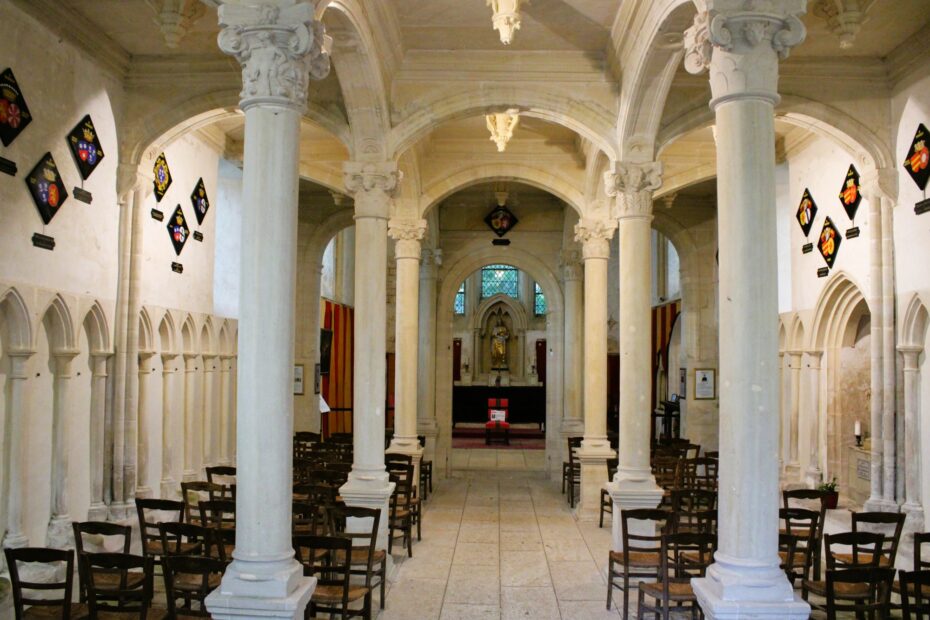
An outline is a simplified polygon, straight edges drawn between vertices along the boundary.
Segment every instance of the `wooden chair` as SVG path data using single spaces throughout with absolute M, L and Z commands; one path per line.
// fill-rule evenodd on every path
M 235 500 L 200 501 L 199 508 L 202 524 L 211 530 L 214 543 L 223 548 L 219 551 L 226 560 L 231 563 L 235 546 L 236 506 Z
M 930 572 L 930 560 L 925 560 L 922 547 L 926 544 L 930 544 L 930 533 L 918 533 L 913 533 L 913 569 L 912 573 Z M 899 607 L 893 606 L 893 608 L 903 608 L 903 600 L 905 596 L 903 592 L 903 585 L 900 581 L 896 580 L 893 584 L 892 588 L 893 592 L 898 594 L 902 600 L 902 605 Z M 930 597 L 930 588 L 925 595 L 925 597 Z M 927 617 L 930 618 L 930 613 Z
M 129 554 L 131 543 L 131 527 L 108 522 L 102 522 L 89 521 L 72 523 L 76 551 L 78 559 L 85 553 L 91 551 L 84 546 L 89 542 L 95 543 L 95 546 L 103 550 L 103 537 L 121 539 L 121 553 Z M 99 585 L 114 587 L 119 585 L 120 573 L 103 572 L 95 576 Z M 84 572 L 84 567 L 79 560 L 78 565 L 80 592 L 80 601 L 83 603 L 87 601 L 87 576 Z M 141 574 L 133 573 L 129 578 L 141 580 Z M 96 538 L 96 541 L 88 541 L 84 536 Z
M 567 437 L 568 455 L 568 461 L 563 462 L 562 481 L 562 491 L 564 494 L 567 486 L 568 492 L 568 501 L 571 507 L 574 508 L 576 497 L 576 487 L 580 490 L 581 465 L 577 458 L 577 452 L 580 448 L 583 441 L 583 437 Z
M 162 557 L 184 555 L 210 556 L 212 552 L 218 557 L 222 549 L 213 552 L 213 547 L 223 547 L 215 543 L 212 530 L 205 526 L 186 523 L 173 523 L 169 522 L 157 524 L 162 544 Z
M 231 495 L 231 489 L 226 486 L 209 482 L 201 481 L 181 482 L 182 501 L 185 503 L 184 514 L 184 521 L 191 524 L 200 524 L 199 505 L 200 501 L 227 499 L 233 499 Z
M 924 620 L 930 616 L 930 570 L 922 569 L 911 571 L 899 570 L 899 575 L 902 615 L 903 620 Z
M 833 571 L 857 568 L 879 568 L 879 564 L 884 537 L 880 533 L 858 532 L 847 532 L 833 535 L 825 535 L 825 544 L 828 575 Z M 804 579 L 802 583 L 802 597 L 811 604 L 812 608 L 827 612 L 826 603 L 810 602 L 809 594 L 814 594 L 823 599 L 827 598 L 827 581 Z M 844 585 L 834 587 L 833 598 L 839 597 L 850 599 L 862 598 L 868 595 L 868 587 L 862 584 L 839 582 Z M 850 547 L 849 562 L 842 564 L 837 563 L 837 548 Z
M 894 569 L 886 567 L 869 566 L 867 567 L 856 567 L 839 570 L 827 570 L 826 579 L 826 612 L 828 620 L 836 620 L 838 613 L 855 615 L 857 619 L 882 620 L 889 619 L 891 587 L 895 574 Z M 854 596 L 849 596 L 850 592 L 862 592 Z
M 412 525 L 416 526 L 418 541 L 422 540 L 421 533 L 421 526 L 422 508 L 421 503 L 413 476 L 414 468 L 412 464 L 412 459 L 409 455 L 395 454 L 385 454 L 385 466 L 387 471 L 410 476 L 410 486 L 412 494 L 407 503 L 411 514 Z
M 318 581 L 307 609 L 306 617 L 312 617 L 324 612 L 333 615 L 339 614 L 342 618 L 359 617 L 371 620 L 371 587 L 367 577 L 365 585 L 354 585 L 350 583 L 353 561 L 353 545 L 351 539 L 340 536 L 297 536 L 294 540 L 295 551 L 298 559 L 304 567 L 304 576 L 316 576 Z M 349 604 L 360 600 L 364 602 L 361 610 L 350 609 Z M 323 556 L 325 560 L 319 561 L 312 559 Z
M 493 441 L 509 445 L 510 441 L 509 433 L 510 429 L 509 414 L 509 399 L 505 398 L 488 398 L 488 419 L 485 425 L 485 435 L 486 445 L 490 445 Z
M 676 514 L 675 525 L 675 532 L 677 533 L 705 531 L 709 525 L 710 513 L 716 510 L 717 502 L 717 492 L 705 489 L 674 489 L 671 493 L 671 502 L 672 512 Z M 717 525 L 714 517 L 713 526 Z
M 395 489 L 390 498 L 389 532 L 388 543 L 388 553 L 391 553 L 396 532 L 400 532 L 408 552 L 408 556 L 412 558 L 412 515 L 409 505 L 409 500 L 411 496 L 410 481 L 412 473 L 405 475 L 389 471 L 390 481 L 395 483 Z
M 135 498 L 140 529 L 143 556 L 152 558 L 155 564 L 159 564 L 162 551 L 162 544 L 158 524 L 162 522 L 183 522 L 184 510 L 184 502 L 172 500 Z
M 215 484 L 228 485 L 235 484 L 236 471 L 236 467 L 232 466 L 213 466 L 204 468 L 208 482 Z M 223 481 L 225 478 L 226 482 Z
M 365 575 L 367 584 L 373 591 L 376 585 L 380 588 L 380 608 L 384 610 L 386 591 L 386 561 L 387 553 L 383 550 L 376 549 L 376 545 L 382 510 L 358 507 L 350 507 L 340 504 L 330 509 L 331 529 L 335 534 L 349 538 L 353 541 L 353 553 L 351 575 Z M 366 527 L 363 531 L 350 532 L 346 526 L 348 519 L 362 519 L 370 523 L 370 528 Z
M 52 618 L 67 620 L 86 617 L 88 612 L 87 605 L 72 602 L 72 590 L 74 570 L 74 552 L 70 550 L 25 547 L 27 548 L 3 549 L 10 576 L 16 620 Z M 54 569 L 64 566 L 63 581 L 40 582 L 24 581 L 20 575 L 20 564 L 42 564 Z M 55 598 L 50 594 L 55 591 L 60 591 L 62 596 Z M 34 598 L 33 592 L 42 594 L 41 598 Z M 54 575 L 61 575 L 61 570 L 54 570 Z
M 154 564 L 152 556 L 141 556 L 126 554 L 104 553 L 84 553 L 79 560 L 85 564 L 85 571 L 88 576 L 88 604 L 91 618 L 112 618 L 130 615 L 145 620 L 150 610 L 153 596 L 153 582 Z M 97 575 L 115 573 L 120 576 L 117 587 L 98 582 Z M 141 581 L 135 577 L 135 572 L 143 575 Z M 164 614 L 152 614 L 158 617 Z
M 292 535 L 332 535 L 332 531 L 329 526 L 328 518 L 326 513 L 327 509 L 318 505 L 309 502 L 301 501 L 296 501 L 292 503 Z
M 427 500 L 429 495 L 433 492 L 432 460 L 421 459 L 420 468 L 420 494 L 423 500 Z M 418 435 L 418 440 L 421 447 L 425 449 L 426 445 L 426 435 Z
M 679 475 L 679 485 L 685 488 L 700 489 L 713 491 L 717 491 L 718 477 L 718 460 L 705 457 L 701 458 L 687 458 L 681 461 L 680 465 L 681 469 Z
M 602 487 L 600 491 L 599 522 L 599 527 L 602 528 L 605 513 L 613 515 L 613 501 L 609 493 L 605 487 Z M 608 483 L 612 480 L 618 469 L 618 458 L 607 460 Z
M 819 507 L 818 527 L 813 545 L 813 554 L 811 562 L 813 567 L 813 580 L 821 580 L 821 574 L 823 538 L 826 511 L 826 498 L 827 492 L 815 489 L 796 489 L 783 491 L 783 508 L 789 508 L 796 507 L 800 508 L 813 509 L 810 504 L 814 504 Z M 810 578 L 809 574 L 806 578 Z
M 779 518 L 786 524 L 780 535 L 794 540 L 790 556 L 787 549 L 781 549 L 779 554 L 782 565 L 792 585 L 798 580 L 802 581 L 810 578 L 811 567 L 813 560 L 817 536 L 820 526 L 820 516 L 818 512 L 801 508 L 781 508 L 779 512 Z
M 211 617 L 205 603 L 206 597 L 219 586 L 226 567 L 225 562 L 215 558 L 193 555 L 166 555 L 163 562 L 164 581 L 169 618 L 186 617 Z M 177 599 L 181 599 L 185 602 L 179 608 Z M 199 604 L 194 609 L 194 602 Z
M 661 540 L 659 581 L 655 583 L 640 583 L 637 618 L 645 618 L 644 613 L 661 614 L 664 620 L 668 619 L 671 613 L 682 613 L 689 610 L 693 618 L 699 608 L 691 584 L 691 579 L 704 576 L 707 568 L 713 560 L 714 537 L 708 534 L 690 533 L 663 534 Z M 646 605 L 646 596 L 654 600 L 652 605 Z
M 615 587 L 623 590 L 623 604 L 622 613 L 624 620 L 628 619 L 629 601 L 629 582 L 631 578 L 652 578 L 658 580 L 661 566 L 662 534 L 674 517 L 669 511 L 654 509 L 632 509 L 622 511 L 621 516 L 623 543 L 623 551 L 609 551 L 607 602 L 607 609 L 611 608 L 612 591 Z M 629 525 L 630 520 L 646 522 L 649 529 L 655 531 L 655 535 L 632 534 Z M 622 580 L 622 584 L 618 584 L 618 580 Z
M 852 532 L 862 531 L 877 532 L 883 534 L 882 555 L 879 565 L 888 568 L 894 567 L 898 547 L 906 516 L 904 513 L 870 512 L 852 512 Z M 834 559 L 841 564 L 852 564 L 856 563 L 848 553 L 838 553 Z

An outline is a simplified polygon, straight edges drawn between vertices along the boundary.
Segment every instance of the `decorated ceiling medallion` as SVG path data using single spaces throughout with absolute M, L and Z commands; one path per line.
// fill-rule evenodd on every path
M 854 220 L 857 211 L 862 199 L 860 183 L 860 176 L 854 165 L 850 165 L 842 188 L 839 194 L 839 197 L 850 220 Z
M 487 0 L 487 5 L 491 8 L 493 13 L 492 20 L 493 28 L 499 32 L 501 42 L 505 45 L 509 45 L 512 42 L 515 31 L 520 29 L 521 25 L 521 16 L 520 14 L 521 4 L 528 3 L 529 0 Z
M 86 115 L 74 128 L 68 136 L 68 143 L 83 179 L 88 179 L 104 156 L 99 139 L 90 115 Z
M 50 152 L 46 153 L 25 179 L 44 224 L 49 224 L 65 201 L 68 195 L 56 164 Z
M 177 256 L 180 255 L 189 236 L 190 232 L 187 222 L 180 205 L 177 206 L 168 223 L 167 228 Z
M 10 68 L 6 68 L 0 76 L 0 140 L 5 147 L 10 145 L 32 120 L 32 118 L 18 84 Z
M 154 179 L 154 192 L 156 197 L 156 201 L 160 202 L 168 190 L 172 182 L 170 170 L 166 159 L 163 152 L 157 158 L 153 167 Z
M 519 122 L 519 109 L 510 109 L 505 112 L 490 114 L 486 115 L 486 123 L 491 135 L 490 140 L 496 144 L 498 152 L 504 152 Z
M 818 210 L 815 202 L 808 189 L 805 189 L 796 215 L 798 221 L 801 227 L 805 237 L 808 237 L 813 225 L 813 222 Z
M 836 259 L 840 245 L 842 241 L 842 237 L 830 217 L 827 217 L 820 235 L 818 243 L 818 248 L 828 267 L 832 268 Z
M 908 153 L 907 158 L 904 163 L 904 167 L 921 190 L 924 190 L 930 177 L 930 150 L 927 143 L 928 137 L 928 129 L 921 123 L 918 128 Z
M 205 185 L 202 178 L 200 178 L 191 195 L 191 199 L 198 225 L 202 225 L 207 213 L 210 208 L 210 203 L 206 191 Z
M 518 222 L 516 216 L 505 206 L 499 205 L 487 215 L 484 221 L 498 237 L 502 237 L 508 233 Z

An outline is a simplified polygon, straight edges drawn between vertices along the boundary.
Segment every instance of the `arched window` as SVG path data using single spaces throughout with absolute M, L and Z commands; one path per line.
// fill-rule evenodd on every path
M 546 298 L 538 282 L 534 283 L 534 316 L 542 316 L 546 314 L 547 310 Z
M 453 309 L 455 315 L 465 315 L 465 305 L 466 283 L 463 281 L 455 296 Z
M 484 266 L 481 271 L 481 298 L 484 299 L 500 293 L 507 295 L 516 299 L 519 299 L 519 281 L 517 268 L 510 265 L 499 264 Z

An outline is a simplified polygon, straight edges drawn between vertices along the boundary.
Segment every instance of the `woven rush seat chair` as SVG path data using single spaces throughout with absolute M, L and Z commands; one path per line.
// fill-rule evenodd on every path
M 691 580 L 696 577 L 704 577 L 707 568 L 713 560 L 714 537 L 710 534 L 690 533 L 662 534 L 659 581 L 655 583 L 640 583 L 637 618 L 644 618 L 646 613 L 660 615 L 664 618 L 669 618 L 672 613 L 690 613 L 693 617 L 699 610 L 696 597 L 691 586 Z M 655 602 L 650 605 L 646 603 L 647 596 Z
M 114 550 L 126 554 L 130 554 L 131 538 L 131 527 L 108 522 L 87 521 L 72 523 L 75 545 L 75 550 L 79 559 L 84 553 L 91 551 L 90 543 L 97 551 Z M 101 571 L 95 576 L 99 587 L 118 587 L 120 577 L 119 573 Z M 87 576 L 84 572 L 84 566 L 78 560 L 78 567 L 80 587 L 80 599 L 82 603 L 87 601 Z M 128 577 L 135 581 L 141 581 L 142 577 L 141 573 L 132 573 Z M 108 538 L 111 544 L 107 544 Z
M 623 606 L 622 611 L 624 619 L 628 619 L 630 578 L 650 578 L 658 580 L 661 566 L 662 533 L 667 531 L 674 516 L 670 511 L 654 509 L 633 509 L 621 511 L 621 516 L 623 543 L 623 551 L 609 551 L 607 606 L 610 610 L 613 589 L 620 588 L 623 593 Z M 630 521 L 639 521 L 637 530 L 647 529 L 655 534 L 635 534 L 630 526 Z
M 85 604 L 72 602 L 72 593 L 74 569 L 74 554 L 72 550 L 26 547 L 13 549 L 4 549 L 7 566 L 9 571 L 13 597 L 13 606 L 17 620 L 46 619 L 79 620 L 88 617 L 89 609 Z M 56 580 L 37 582 L 26 580 L 21 575 L 20 570 L 23 563 L 31 566 L 42 565 L 52 574 L 62 575 L 63 580 Z M 52 594 L 57 591 L 62 594 L 57 597 Z
M 880 533 L 858 532 L 846 532 L 833 535 L 825 535 L 825 546 L 828 576 L 833 571 L 857 568 L 879 568 L 879 564 L 884 537 Z M 826 580 L 814 580 L 804 579 L 802 583 L 802 597 L 815 609 L 826 612 L 828 587 Z M 864 599 L 870 596 L 869 586 L 865 582 L 840 580 L 836 582 L 832 588 L 831 595 L 834 599 L 842 598 L 847 600 Z M 849 555 L 850 563 L 838 564 L 836 557 L 838 549 L 847 547 L 851 548 Z M 823 602 L 810 600 L 811 593 L 825 600 Z

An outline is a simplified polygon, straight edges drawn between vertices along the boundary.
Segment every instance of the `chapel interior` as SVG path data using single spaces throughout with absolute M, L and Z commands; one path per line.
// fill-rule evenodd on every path
M 0 0 L 0 547 L 0 618 L 214 617 L 219 619 L 356 617 L 381 619 L 920 618 L 930 610 L 930 475 L 930 199 L 930 2 L 914 0 Z

